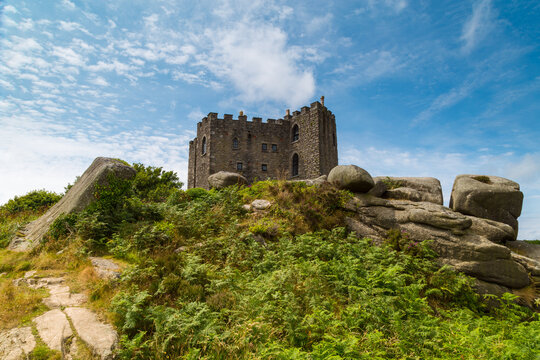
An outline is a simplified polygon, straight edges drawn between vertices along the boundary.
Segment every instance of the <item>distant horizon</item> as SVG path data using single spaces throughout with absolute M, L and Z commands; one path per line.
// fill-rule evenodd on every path
M 58 0 L 45 3 L 23 0 L 5 0 L 0 6 L 0 153 L 0 204 L 37 188 L 60 192 L 86 169 L 96 156 L 114 157 L 175 171 L 186 185 L 188 144 L 195 137 L 196 125 L 208 112 L 237 115 L 242 110 L 247 117 L 280 118 L 325 96 L 325 105 L 336 115 L 339 163 L 359 165 L 373 176 L 435 177 L 441 181 L 446 206 L 455 177 L 461 174 L 496 175 L 518 182 L 525 196 L 518 239 L 540 240 L 540 45 L 540 5 L 530 1 L 474 0 L 419 3 L 408 0 L 308 1 L 257 0 L 213 1 L 162 0 L 158 2 Z

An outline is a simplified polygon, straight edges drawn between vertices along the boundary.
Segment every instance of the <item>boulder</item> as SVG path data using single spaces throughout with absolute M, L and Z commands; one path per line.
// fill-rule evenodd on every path
M 465 215 L 438 204 L 427 202 L 417 202 L 406 200 L 394 200 L 378 198 L 364 194 L 356 194 L 354 198 L 346 205 L 345 209 L 350 211 L 350 215 L 347 220 L 347 225 L 349 229 L 356 232 L 359 236 L 368 237 L 380 244 L 386 237 L 388 230 L 395 229 L 408 233 L 410 239 L 417 241 L 433 240 L 432 247 L 439 255 L 438 261 L 442 264 L 447 264 L 478 279 L 510 288 L 521 288 L 529 285 L 528 271 L 522 264 L 513 258 L 509 249 L 501 244 L 514 237 L 513 231 L 510 226 L 498 222 Z
M 107 185 L 111 176 L 115 176 L 119 178 L 126 179 L 132 178 L 136 175 L 136 170 L 120 161 L 111 158 L 97 157 L 90 166 L 62 198 L 60 201 L 53 206 L 42 216 L 36 220 L 28 224 L 24 233 L 24 237 L 19 237 L 13 240 L 9 247 L 10 250 L 23 251 L 34 248 L 39 242 L 48 230 L 51 224 L 62 214 L 67 214 L 80 211 L 84 209 L 95 200 L 95 196 L 96 186 L 102 186 Z
M 243 185 L 247 184 L 247 179 L 243 176 L 237 173 L 222 171 L 213 174 L 208 177 L 208 183 L 211 188 L 221 189 L 233 185 Z
M 121 269 L 120 266 L 111 260 L 99 257 L 90 257 L 90 260 L 98 277 L 105 279 L 111 280 L 112 279 L 116 279 L 120 278 Z
M 520 216 L 523 202 L 523 194 L 520 190 L 519 184 L 513 181 L 500 177 L 494 176 L 472 175 L 458 175 L 455 180 L 452 191 L 449 205 L 452 209 L 461 213 L 478 217 L 492 220 L 510 225 L 514 230 L 514 235 L 513 240 L 517 239 L 518 227 L 518 223 L 517 218 Z
M 273 204 L 269 201 L 264 199 L 257 199 L 253 201 L 252 202 L 250 206 L 251 209 L 260 210 L 265 210 L 271 206 Z
M 443 204 L 443 197 L 441 184 L 438 179 L 429 177 L 377 177 L 373 179 L 376 183 L 381 182 L 385 184 L 387 189 L 382 195 L 382 197 L 390 199 L 407 200 L 419 202 L 425 201 L 441 205 Z
M 365 193 L 375 186 L 372 176 L 365 170 L 355 165 L 338 165 L 331 170 L 328 176 L 328 181 L 337 185 L 341 189 L 349 190 L 356 193 Z

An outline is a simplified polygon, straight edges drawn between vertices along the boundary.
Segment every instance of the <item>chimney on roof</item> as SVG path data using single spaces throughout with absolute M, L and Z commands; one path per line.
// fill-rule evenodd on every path
M 289 116 L 290 116 L 290 109 L 287 109 L 286 111 L 286 115 Z
M 322 106 L 323 105 L 324 107 L 324 96 L 321 96 L 320 101 Z

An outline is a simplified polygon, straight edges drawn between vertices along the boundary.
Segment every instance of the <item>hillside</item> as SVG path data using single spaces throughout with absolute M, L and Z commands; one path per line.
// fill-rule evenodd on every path
M 309 186 L 303 182 L 263 181 L 247 186 L 208 191 L 197 188 L 183 191 L 175 173 L 135 163 L 136 176 L 132 179 L 110 179 L 109 185 L 96 187 L 97 200 L 80 212 L 60 216 L 52 225 L 40 244 L 30 252 L 0 251 L 0 323 L 0 333 L 16 327 L 30 326 L 36 334 L 34 319 L 48 310 L 42 302 L 51 293 L 44 288 L 32 288 L 30 280 L 17 285 L 12 280 L 24 278 L 28 271 L 37 271 L 29 278 L 62 278 L 70 291 L 87 297 L 85 307 L 99 315 L 99 320 L 113 325 L 119 335 L 116 357 L 120 359 L 299 359 L 537 359 L 540 354 L 540 313 L 515 303 L 516 294 L 481 297 L 474 292 L 475 280 L 446 266 L 441 267 L 429 241 L 420 242 L 397 230 L 390 230 L 382 241 L 358 237 L 347 229 L 348 204 L 355 195 L 327 184 Z M 40 190 L 12 200 L 1 207 L 0 246 L 5 248 L 29 220 L 34 220 L 61 197 Z M 68 338 L 66 345 L 77 344 L 77 350 L 69 353 L 75 360 L 100 358 L 77 329 L 77 324 L 70 318 L 76 334 Z M 37 336 L 37 344 L 29 354 L 32 359 L 61 359 L 64 350 L 52 350 Z M 105 258 L 120 266 L 108 277 L 101 277 L 89 257 Z

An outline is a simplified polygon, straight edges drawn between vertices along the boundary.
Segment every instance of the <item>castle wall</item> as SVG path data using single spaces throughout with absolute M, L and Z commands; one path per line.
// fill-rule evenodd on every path
M 208 176 L 219 171 L 237 172 L 246 177 L 248 181 L 284 178 L 292 178 L 293 154 L 299 154 L 299 169 L 297 179 L 315 178 L 330 171 L 337 163 L 337 146 L 334 146 L 333 138 L 336 129 L 335 116 L 317 101 L 309 107 L 305 107 L 282 119 L 269 119 L 264 123 L 261 118 L 254 118 L 249 122 L 246 116 L 240 115 L 237 120 L 226 114 L 221 120 L 216 113 L 210 113 L 197 124 L 197 136 L 190 144 L 188 175 L 188 188 L 197 187 L 208 188 Z M 299 126 L 299 137 L 297 141 L 292 141 L 292 129 L 295 124 Z M 206 138 L 207 153 L 202 155 L 202 141 Z M 238 163 L 242 163 L 242 170 L 238 169 Z M 238 139 L 236 148 L 234 139 Z M 266 143 L 266 151 L 262 148 Z M 278 149 L 273 149 L 274 144 Z
M 288 140 L 289 125 L 288 121 L 270 119 L 267 123 L 263 123 L 261 118 L 254 118 L 253 121 L 247 121 L 247 116 L 239 116 L 239 120 L 233 120 L 231 115 L 225 115 L 224 119 L 212 118 L 210 122 L 212 131 L 212 153 L 211 174 L 220 170 L 240 173 L 247 178 L 249 182 L 271 178 L 276 179 L 282 169 L 282 164 L 289 151 Z M 235 137 L 238 141 L 238 148 L 233 147 Z M 242 170 L 237 169 L 238 163 L 242 163 Z M 272 145 L 276 145 L 277 150 L 273 152 Z M 266 144 L 266 151 L 262 147 L 262 143 Z M 263 164 L 266 165 L 266 171 L 263 171 Z

